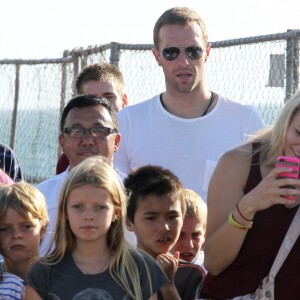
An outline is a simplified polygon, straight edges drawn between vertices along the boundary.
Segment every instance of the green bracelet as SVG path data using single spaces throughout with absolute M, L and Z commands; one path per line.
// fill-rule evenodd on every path
M 248 230 L 252 228 L 253 224 L 252 220 L 251 223 L 248 225 L 244 225 L 237 222 L 234 218 L 232 213 L 230 213 L 228 217 L 228 223 L 234 227 L 235 227 L 242 230 Z

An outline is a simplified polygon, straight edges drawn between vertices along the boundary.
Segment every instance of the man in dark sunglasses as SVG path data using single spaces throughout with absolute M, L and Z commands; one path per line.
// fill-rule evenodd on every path
M 146 164 L 160 165 L 169 169 L 178 176 L 185 187 L 196 191 L 206 202 L 209 180 L 220 156 L 226 151 L 244 142 L 248 136 L 264 126 L 263 121 L 253 107 L 230 100 L 209 90 L 205 85 L 205 77 L 204 72 L 211 50 L 206 27 L 204 22 L 195 10 L 185 7 L 175 7 L 166 11 L 158 18 L 153 31 L 154 47 L 152 51 L 157 62 L 164 72 L 166 90 L 150 99 L 123 109 L 118 113 L 120 129 L 123 138 L 118 151 L 114 158 L 115 165 L 123 172 L 127 173 L 131 170 Z

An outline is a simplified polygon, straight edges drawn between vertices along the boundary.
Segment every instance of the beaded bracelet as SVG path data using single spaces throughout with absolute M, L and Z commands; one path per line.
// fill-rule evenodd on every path
M 240 210 L 238 204 L 240 203 L 237 203 L 236 207 L 239 214 L 243 219 L 249 222 L 250 222 L 254 221 L 251 219 L 247 219 L 249 218 L 244 217 Z
M 234 218 L 232 213 L 230 213 L 228 217 L 228 223 L 233 226 L 239 229 L 244 230 L 248 230 L 252 228 L 253 224 L 252 220 L 251 223 L 248 225 L 244 225 L 237 222 Z

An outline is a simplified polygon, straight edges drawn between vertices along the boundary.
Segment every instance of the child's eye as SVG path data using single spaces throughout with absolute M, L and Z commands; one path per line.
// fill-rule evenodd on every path
M 147 217 L 144 219 L 152 221 L 156 219 L 154 216 L 149 216 L 151 217 Z
M 31 224 L 26 224 L 22 227 L 26 230 L 30 229 L 34 226 Z
M 169 214 L 169 219 L 175 219 L 179 217 L 178 214 L 171 214 L 170 216 Z
M 192 236 L 193 239 L 198 240 L 200 239 L 201 235 L 201 233 L 199 232 L 195 233 L 193 233 Z
M 97 205 L 96 208 L 98 210 L 102 210 L 106 208 L 104 205 Z
M 79 209 L 83 208 L 83 205 L 81 204 L 76 204 L 72 206 L 74 207 L 73 208 Z
M 4 232 L 9 230 L 8 227 L 0 227 L 0 232 Z

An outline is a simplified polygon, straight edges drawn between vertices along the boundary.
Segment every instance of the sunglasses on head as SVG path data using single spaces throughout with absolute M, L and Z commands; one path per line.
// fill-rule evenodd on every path
M 171 47 L 167 47 L 162 50 L 162 54 L 165 60 L 166 59 L 167 61 L 171 61 L 176 59 L 180 53 L 181 50 L 179 49 L 184 49 L 184 51 L 187 57 L 193 60 L 199 59 L 202 57 L 203 53 L 204 50 L 201 47 L 197 46 L 177 47 L 173 46 Z

